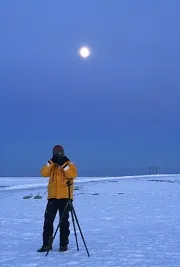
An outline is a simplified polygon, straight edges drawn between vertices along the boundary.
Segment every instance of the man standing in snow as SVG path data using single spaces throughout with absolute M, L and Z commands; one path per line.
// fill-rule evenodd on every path
M 44 216 L 43 239 L 43 243 L 42 247 L 37 252 L 45 252 L 49 250 L 48 244 L 53 235 L 53 223 L 55 219 L 57 211 L 59 210 L 60 219 L 68 200 L 68 188 L 67 184 L 68 179 L 71 179 L 72 185 L 71 184 L 70 197 L 73 201 L 73 196 L 74 186 L 73 182 L 77 175 L 77 171 L 76 166 L 64 155 L 64 151 L 63 146 L 57 145 L 53 147 L 53 155 L 51 159 L 47 161 L 47 163 L 42 167 L 41 172 L 42 177 L 50 177 L 48 187 L 48 201 L 45 212 Z M 68 248 L 70 230 L 69 229 L 70 224 L 69 223 L 69 211 L 67 210 L 64 215 L 60 229 L 60 244 L 59 251 L 66 251 Z

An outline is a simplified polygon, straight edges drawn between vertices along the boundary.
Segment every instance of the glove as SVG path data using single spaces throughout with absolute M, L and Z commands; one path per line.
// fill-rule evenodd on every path
M 53 155 L 53 157 L 51 159 L 52 162 L 55 163 L 56 163 L 58 156 L 57 155 Z
M 69 159 L 65 156 L 60 156 L 62 157 L 57 157 L 56 162 L 57 164 L 61 166 L 67 161 L 69 161 Z
M 53 157 L 51 159 L 52 162 L 55 163 L 56 163 L 61 166 L 67 161 L 69 161 L 69 159 L 65 156 L 57 155 L 53 155 Z

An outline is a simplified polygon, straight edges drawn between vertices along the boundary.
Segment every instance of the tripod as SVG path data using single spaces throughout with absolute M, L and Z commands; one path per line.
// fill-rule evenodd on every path
M 78 219 L 73 206 L 72 201 L 70 198 L 70 188 L 72 184 L 72 181 L 69 179 L 66 183 L 68 187 L 68 200 L 63 212 L 61 219 L 59 223 L 53 236 L 49 239 L 48 246 L 49 248 L 46 254 L 46 256 L 47 256 L 54 240 L 58 230 L 58 228 L 60 228 L 62 220 L 63 220 L 64 215 L 66 211 L 67 208 L 69 212 L 71 212 L 72 219 L 74 231 L 76 241 L 77 249 L 79 252 L 79 247 L 77 237 L 76 229 L 75 224 L 75 220 L 77 221 L 76 222 L 78 226 L 79 230 L 81 234 L 82 239 L 87 252 L 89 258 L 90 255 L 87 248 L 81 229 L 79 224 Z M 74 220 L 74 217 L 76 219 Z

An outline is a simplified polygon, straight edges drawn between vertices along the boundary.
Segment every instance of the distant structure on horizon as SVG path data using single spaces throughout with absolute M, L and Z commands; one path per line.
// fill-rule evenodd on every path
M 158 174 L 158 166 L 149 166 L 149 175 L 154 174 Z

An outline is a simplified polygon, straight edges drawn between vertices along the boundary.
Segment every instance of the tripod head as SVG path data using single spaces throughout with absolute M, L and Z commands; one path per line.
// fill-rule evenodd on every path
M 68 197 L 70 201 L 70 188 L 73 183 L 72 180 L 74 179 L 68 179 L 68 181 L 66 183 L 68 187 Z
M 66 183 L 69 188 L 73 183 L 72 184 L 72 179 L 68 179 L 68 181 Z

